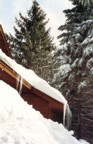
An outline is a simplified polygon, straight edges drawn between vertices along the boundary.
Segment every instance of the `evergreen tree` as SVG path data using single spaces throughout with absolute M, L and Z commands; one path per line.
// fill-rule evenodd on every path
M 87 140 L 88 141 L 92 144 L 93 142 L 93 135 L 92 131 L 93 127 L 93 97 L 92 93 L 93 83 L 92 81 L 93 77 L 93 5 L 81 5 L 83 4 L 76 0 L 73 0 L 74 7 L 71 9 L 65 10 L 64 12 L 67 18 L 66 23 L 58 28 L 62 31 L 62 34 L 58 37 L 60 40 L 60 46 L 55 52 L 55 56 L 54 63 L 55 61 L 54 70 L 54 74 L 53 85 L 61 91 L 68 101 L 70 105 L 72 112 L 73 117 L 72 118 L 72 128 L 75 132 L 75 135 L 80 139 L 82 138 Z
M 92 4 L 93 4 L 93 0 L 69 0 L 74 4 L 79 4 L 80 3 L 84 6 L 88 6 Z
M 48 20 L 46 20 L 46 15 L 42 9 L 41 8 L 37 1 L 33 1 L 33 4 L 30 10 L 27 11 L 27 17 L 24 17 L 21 13 L 19 14 L 20 18 L 18 20 L 16 17 L 16 27 L 14 27 L 15 33 L 15 35 L 14 36 L 10 34 L 7 38 L 8 42 L 14 58 L 17 62 L 21 64 L 27 68 L 31 68 L 32 69 L 41 77 L 47 80 L 47 81 L 51 81 L 52 71 L 52 52 L 55 48 L 54 43 L 53 45 L 53 40 L 49 33 L 50 33 L 50 27 L 48 30 L 46 27 Z

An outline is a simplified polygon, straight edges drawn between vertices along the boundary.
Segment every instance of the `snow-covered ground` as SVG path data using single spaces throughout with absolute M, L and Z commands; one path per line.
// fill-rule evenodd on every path
M 45 119 L 39 112 L 33 109 L 33 106 L 27 104 L 20 96 L 17 91 L 8 85 L 4 82 L 0 80 L 0 144 L 82 144 L 86 144 L 88 143 L 82 140 L 80 142 L 75 139 L 72 135 L 72 133 L 65 129 L 63 125 L 53 121 Z

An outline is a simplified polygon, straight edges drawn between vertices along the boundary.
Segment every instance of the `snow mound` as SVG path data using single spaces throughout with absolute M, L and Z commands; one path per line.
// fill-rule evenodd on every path
M 32 106 L 27 104 L 20 96 L 17 91 L 2 81 L 0 81 L 0 144 L 78 144 L 82 143 L 78 141 L 72 136 L 72 132 L 68 132 L 63 126 L 62 124 L 59 124 L 50 120 L 45 119 L 38 111 L 34 110 Z

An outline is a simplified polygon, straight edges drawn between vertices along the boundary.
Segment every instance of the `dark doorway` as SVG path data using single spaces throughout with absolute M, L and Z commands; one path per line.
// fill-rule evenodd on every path
M 59 123 L 63 123 L 63 115 L 62 111 L 54 110 L 52 110 L 52 120 Z

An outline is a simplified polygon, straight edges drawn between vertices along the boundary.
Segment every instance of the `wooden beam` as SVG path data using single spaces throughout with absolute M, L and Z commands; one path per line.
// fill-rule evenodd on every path
M 2 27 L 0 24 L 0 47 L 4 53 L 8 56 L 12 58 L 12 56 L 10 52 L 8 44 Z

